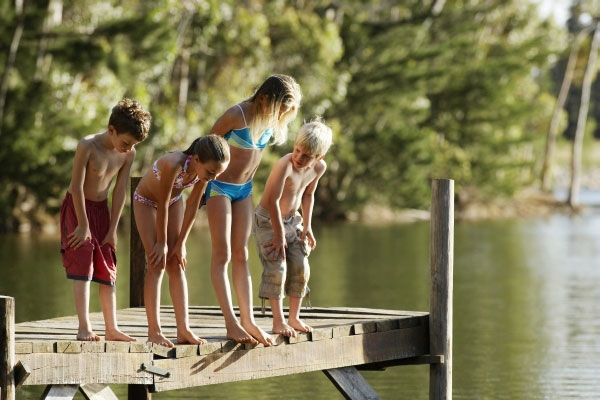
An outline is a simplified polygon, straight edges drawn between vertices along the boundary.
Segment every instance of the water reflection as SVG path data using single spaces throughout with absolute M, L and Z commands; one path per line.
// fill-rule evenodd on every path
M 456 224 L 454 276 L 454 398 L 459 399 L 488 398 L 500 399 L 600 398 L 600 364 L 596 361 L 600 353 L 600 271 L 598 264 L 600 257 L 600 215 L 593 214 L 577 217 L 555 216 L 543 219 L 502 221 Z M 372 226 L 348 224 L 316 229 L 318 247 L 311 257 L 311 299 L 314 305 L 427 310 L 429 302 L 428 223 L 402 225 Z M 4 260 L 0 277 L 0 293 L 16 296 L 16 321 L 50 318 L 74 313 L 70 282 L 65 279 L 59 256 L 57 238 L 5 235 L 0 242 L 0 252 Z M 313 398 L 342 398 L 322 373 L 314 372 L 294 376 L 264 379 L 259 382 L 243 382 L 156 394 L 155 399 L 216 398 L 250 397 L 303 399 L 309 392 Z M 428 399 L 428 366 L 394 367 L 384 372 L 364 372 L 365 376 L 382 398 Z M 193 231 L 188 244 L 190 299 L 191 304 L 216 305 L 209 277 L 210 245 L 207 231 Z M 125 233 L 120 239 L 118 254 L 120 267 L 117 291 L 119 308 L 128 304 L 128 247 Z M 261 272 L 255 249 L 250 246 L 251 269 L 256 293 Z M 42 388 L 27 387 L 18 398 L 39 398 Z M 118 397 L 126 398 L 126 387 L 118 384 L 114 389 Z M 168 287 L 165 283 L 162 295 L 162 304 L 169 304 Z M 94 289 L 91 311 L 100 310 Z

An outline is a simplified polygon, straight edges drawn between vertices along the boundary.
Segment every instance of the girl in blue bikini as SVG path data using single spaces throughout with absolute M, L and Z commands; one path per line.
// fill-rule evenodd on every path
M 165 268 L 169 276 L 169 287 L 176 319 L 178 343 L 202 344 L 207 342 L 197 337 L 190 329 L 188 315 L 188 295 L 185 271 L 187 261 L 185 244 L 207 185 L 216 176 L 226 170 L 230 157 L 228 145 L 222 137 L 215 135 L 209 135 L 196 139 L 187 150 L 171 152 L 159 158 L 141 180 L 134 193 L 133 209 L 138 230 L 145 249 L 148 265 L 144 286 L 144 299 L 148 323 L 148 341 L 172 348 L 174 344 L 162 334 L 160 322 L 160 288 Z M 186 202 L 185 212 L 181 199 L 183 190 L 189 187 L 193 188 Z
M 224 137 L 228 142 L 231 154 L 231 162 L 225 171 L 207 185 L 205 197 L 212 243 L 211 278 L 218 302 L 224 315 L 228 338 L 240 343 L 261 343 L 267 346 L 272 344 L 272 338 L 256 325 L 253 314 L 252 284 L 248 266 L 248 242 L 251 231 L 253 211 L 252 190 L 252 179 L 260 162 L 264 148 L 270 140 L 275 144 L 283 143 L 287 138 L 288 124 L 295 119 L 301 100 L 301 89 L 292 77 L 284 75 L 273 75 L 266 80 L 250 98 L 228 109 L 216 122 L 210 132 Z M 226 267 L 232 261 L 232 271 L 233 283 L 240 309 L 240 321 L 235 317 Z

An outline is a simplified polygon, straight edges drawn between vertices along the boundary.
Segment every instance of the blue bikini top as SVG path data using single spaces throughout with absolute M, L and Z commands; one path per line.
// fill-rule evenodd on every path
M 237 104 L 238 107 L 242 113 L 243 118 L 246 125 L 244 128 L 231 130 L 224 135 L 225 140 L 229 143 L 230 146 L 246 149 L 264 149 L 268 143 L 272 135 L 272 130 L 270 129 L 265 130 L 256 143 L 254 143 L 250 134 L 250 130 L 247 124 L 243 110 L 241 106 Z

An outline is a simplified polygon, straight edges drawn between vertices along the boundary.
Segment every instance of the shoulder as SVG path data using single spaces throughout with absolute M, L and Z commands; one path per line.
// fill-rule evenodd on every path
M 314 171 L 318 174 L 316 175 L 322 175 L 325 171 L 327 169 L 327 165 L 325 161 L 323 159 L 318 161 L 317 161 L 314 167 Z
M 135 148 L 132 148 L 129 152 L 125 153 L 125 161 L 128 162 L 133 162 L 133 159 L 134 161 L 136 155 L 136 151 Z
M 293 170 L 293 166 L 291 160 L 292 153 L 289 153 L 280 158 L 274 165 L 272 168 L 272 174 L 276 174 L 284 178 L 288 176 Z
M 223 134 L 233 129 L 239 129 L 245 126 L 243 115 L 238 105 L 234 105 L 228 109 L 218 118 L 213 127 L 211 133 L 219 134 Z
M 96 135 L 88 135 L 80 140 L 78 143 L 77 148 L 77 152 L 85 153 L 89 153 L 94 149 L 95 145 L 95 141 Z
M 162 156 L 155 161 L 161 172 L 166 170 L 167 171 L 174 171 L 183 168 L 183 163 L 186 157 L 184 153 L 179 151 L 168 153 Z

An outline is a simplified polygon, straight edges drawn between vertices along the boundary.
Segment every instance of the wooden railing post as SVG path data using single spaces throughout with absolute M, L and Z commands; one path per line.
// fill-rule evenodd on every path
M 430 364 L 430 387 L 429 391 L 431 400 L 452 399 L 452 328 L 453 270 L 454 224 L 454 181 L 447 179 L 433 180 L 432 191 L 430 241 L 430 268 L 431 272 L 430 295 L 430 314 L 429 318 L 430 340 L 430 355 L 444 355 L 444 363 Z
M 16 390 L 14 376 L 14 367 L 16 363 L 15 354 L 15 303 L 14 298 L 6 296 L 0 296 L 0 399 L 9 400 L 14 400 Z
M 144 300 L 143 291 L 146 267 L 145 252 L 135 221 L 133 209 L 134 200 L 133 197 L 135 190 L 141 178 L 139 177 L 131 177 L 131 200 L 130 255 L 130 307 L 144 307 Z
M 144 307 L 144 285 L 146 266 L 145 251 L 135 221 L 133 207 L 134 201 L 133 196 L 141 178 L 139 177 L 131 177 L 131 192 L 130 197 L 131 201 L 130 242 L 130 307 Z M 128 387 L 128 399 L 133 400 L 147 400 L 151 399 L 151 394 L 149 393 L 147 385 L 131 384 Z

